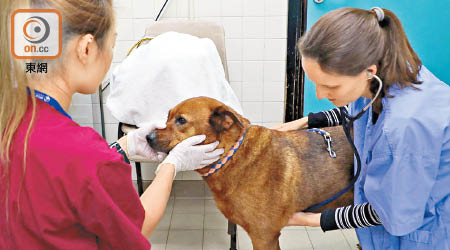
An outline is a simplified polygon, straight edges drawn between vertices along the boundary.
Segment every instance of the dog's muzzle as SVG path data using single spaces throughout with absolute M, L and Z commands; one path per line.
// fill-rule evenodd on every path
M 153 133 L 148 134 L 146 137 L 147 140 L 150 145 L 153 146 L 157 141 L 157 136 L 156 132 L 151 132 Z
M 146 139 L 151 148 L 157 151 L 168 153 L 169 150 L 168 150 L 164 148 L 159 146 L 158 143 L 158 134 L 154 131 L 146 136 Z

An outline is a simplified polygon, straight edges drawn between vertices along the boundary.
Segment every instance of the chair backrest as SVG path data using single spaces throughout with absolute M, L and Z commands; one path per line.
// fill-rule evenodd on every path
M 214 22 L 197 20 L 196 21 L 186 20 L 178 20 L 176 21 L 157 21 L 150 25 L 146 29 L 145 36 L 148 37 L 153 38 L 163 33 L 171 31 L 193 35 L 202 38 L 207 38 L 211 39 L 214 43 L 216 47 L 221 58 L 225 74 L 226 79 L 229 81 L 226 56 L 225 39 L 224 30 L 222 26 Z
M 150 25 L 146 28 L 145 37 L 153 38 L 163 33 L 167 32 L 172 31 L 189 34 L 202 38 L 210 38 L 214 43 L 216 47 L 221 58 L 225 74 L 226 79 L 229 81 L 228 69 L 227 66 L 225 42 L 225 36 L 223 26 L 211 21 L 199 21 L 181 20 L 179 21 L 157 21 Z M 136 129 L 136 126 L 120 123 L 119 122 L 118 135 L 119 133 L 119 138 L 125 134 L 129 133 L 131 131 Z M 129 159 L 132 161 L 139 162 L 152 162 L 142 157 L 137 156 Z

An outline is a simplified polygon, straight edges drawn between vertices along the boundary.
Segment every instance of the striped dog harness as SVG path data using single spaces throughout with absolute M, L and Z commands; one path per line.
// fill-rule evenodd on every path
M 223 159 L 222 159 L 209 169 L 209 171 L 204 174 L 201 175 L 206 178 L 214 173 L 224 166 L 232 157 L 237 151 L 242 143 L 246 135 L 247 131 L 247 129 L 246 128 L 242 136 L 236 141 L 235 145 L 231 148 Z

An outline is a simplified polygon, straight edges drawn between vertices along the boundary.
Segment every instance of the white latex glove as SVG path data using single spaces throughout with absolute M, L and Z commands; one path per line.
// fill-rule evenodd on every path
M 160 122 L 158 123 L 153 123 L 145 124 L 139 128 L 127 134 L 127 149 L 129 157 L 133 157 L 139 155 L 144 157 L 152 161 L 156 161 L 161 162 L 167 154 L 161 152 L 157 152 L 151 148 L 146 139 L 146 135 L 147 135 L 156 129 L 163 129 L 166 127 L 166 123 Z
M 186 139 L 178 144 L 170 151 L 168 155 L 156 170 L 156 174 L 158 172 L 160 167 L 165 163 L 169 163 L 175 166 L 175 170 L 174 179 L 178 171 L 179 172 L 182 171 L 194 170 L 202 168 L 213 163 L 218 160 L 220 155 L 224 153 L 224 149 L 215 149 L 219 143 L 218 141 L 205 145 L 197 145 L 205 140 L 206 136 L 204 135 L 197 135 Z

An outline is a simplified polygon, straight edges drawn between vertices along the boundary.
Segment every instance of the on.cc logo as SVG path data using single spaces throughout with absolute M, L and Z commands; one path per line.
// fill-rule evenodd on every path
M 29 18 L 28 18 L 24 25 L 23 26 L 23 32 L 26 40 L 32 43 L 36 44 L 44 42 L 49 36 L 50 32 L 50 28 L 49 23 L 43 18 L 38 16 L 34 16 Z

